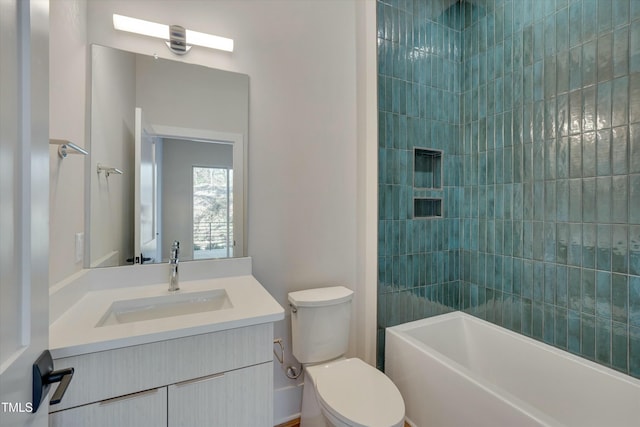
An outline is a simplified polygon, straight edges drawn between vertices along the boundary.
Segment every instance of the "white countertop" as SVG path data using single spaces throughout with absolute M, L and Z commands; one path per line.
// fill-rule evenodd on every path
M 180 281 L 180 290 L 176 292 L 182 294 L 217 289 L 225 289 L 233 307 L 221 310 L 162 318 L 115 325 L 96 327 L 104 314 L 115 301 L 169 295 L 167 283 L 138 286 L 91 290 L 55 320 L 50 326 L 50 350 L 54 359 L 130 346 L 241 327 L 277 321 L 284 318 L 284 310 L 252 275 L 185 281 Z

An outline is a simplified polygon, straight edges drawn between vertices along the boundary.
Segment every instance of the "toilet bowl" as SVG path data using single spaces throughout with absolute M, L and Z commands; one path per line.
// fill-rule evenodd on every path
M 348 347 L 350 324 L 352 291 L 342 286 L 336 286 L 293 292 L 288 296 L 291 308 L 292 336 L 292 353 L 303 366 L 305 374 L 301 415 L 301 427 L 402 427 L 405 409 L 401 394 L 392 381 L 381 372 L 359 359 L 355 358 L 348 359 L 344 357 Z
M 325 364 L 305 367 L 305 381 L 301 427 L 403 427 L 405 409 L 403 400 L 396 386 L 381 372 L 357 358 L 335 360 Z

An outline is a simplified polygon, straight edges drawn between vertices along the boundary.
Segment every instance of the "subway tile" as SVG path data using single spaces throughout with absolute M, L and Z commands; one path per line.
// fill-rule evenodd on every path
M 613 105 L 612 116 L 612 126 L 617 127 L 628 123 L 628 96 L 629 80 L 627 76 L 623 76 L 613 80 L 612 107 Z
M 597 31 L 597 0 L 583 0 L 582 15 L 582 36 L 583 40 L 589 40 L 595 36 Z
M 556 259 L 557 263 L 562 264 L 566 264 L 568 259 L 568 252 L 570 239 L 569 234 L 569 225 L 566 223 L 556 223 Z
M 544 328 L 544 308 L 542 303 L 535 300 L 532 304 L 532 323 L 531 336 L 536 339 L 543 340 Z
M 629 173 L 640 173 L 640 124 L 634 124 L 630 126 L 629 153 L 628 151 L 629 161 L 628 160 L 629 167 Z M 624 153 L 620 152 L 620 157 L 622 157 Z
M 583 40 L 581 36 L 582 16 L 582 2 L 571 2 L 569 5 L 569 43 L 571 47 L 576 46 Z
M 582 237 L 582 268 L 595 268 L 595 251 L 597 243 L 596 230 L 596 224 L 587 224 L 583 224 Z
M 569 309 L 577 311 L 581 310 L 581 295 L 582 277 L 581 279 L 582 272 L 579 267 L 568 267 L 568 295 Z
M 627 328 L 626 324 L 615 322 L 612 322 L 612 335 L 611 339 L 612 353 L 612 358 L 611 362 L 613 368 L 627 373 L 628 365 L 628 347 L 627 343 L 628 339 Z
M 569 178 L 569 137 L 557 138 L 556 159 L 557 178 L 560 179 Z M 515 162 L 514 165 L 515 168 Z
M 629 374 L 637 378 L 640 378 L 640 327 L 633 327 L 629 326 Z
M 600 54 L 596 58 L 596 52 L 599 45 L 600 41 L 593 40 L 582 45 L 582 65 L 581 69 L 582 75 L 582 85 L 586 87 L 594 84 L 598 81 L 598 77 Z
M 558 265 L 556 269 L 556 288 L 555 303 L 560 307 L 566 308 L 568 305 L 568 299 L 567 276 L 567 267 Z
M 576 311 L 568 310 L 568 350 L 575 354 L 579 354 L 581 350 L 581 321 L 580 314 Z
M 612 8 L 611 0 L 598 0 L 597 12 L 598 16 L 597 20 L 598 24 L 598 32 L 601 33 L 611 30 L 612 26 Z
M 633 21 L 639 18 L 640 18 L 640 4 L 639 4 L 635 1 L 631 1 L 630 8 L 630 21 Z
M 634 73 L 640 71 L 640 21 L 633 21 L 629 28 L 630 37 L 629 54 L 629 60 L 630 72 Z
M 592 177 L 596 175 L 596 158 L 602 155 L 602 153 L 596 151 L 596 134 L 593 132 L 588 132 L 583 135 L 582 142 L 582 151 L 581 155 L 582 165 L 582 177 Z M 580 155 L 578 152 L 576 156 Z
M 566 51 L 569 47 L 570 36 L 569 33 L 569 8 L 563 8 L 558 11 L 556 15 L 555 25 L 556 47 L 556 52 Z
M 597 128 L 599 129 L 610 128 L 612 123 L 612 81 L 605 81 L 598 84 L 597 95 Z
M 629 274 L 633 275 L 640 276 L 640 225 L 629 225 Z
M 576 90 L 569 93 L 569 131 L 572 135 L 581 133 L 582 117 L 583 104 L 582 101 L 582 90 Z
M 614 32 L 613 53 L 613 76 L 618 77 L 626 75 L 629 73 L 629 26 L 620 28 Z M 617 2 L 618 3 L 626 3 L 625 1 Z
M 612 317 L 614 321 L 621 322 L 627 325 L 628 319 L 628 295 L 629 293 L 628 276 L 621 274 L 612 274 L 611 287 L 611 301 Z
M 590 315 L 582 314 L 581 317 L 581 354 L 582 356 L 593 360 L 595 357 L 596 337 L 595 330 L 595 317 Z
M 628 194 L 629 196 L 628 187 L 628 177 L 623 175 L 624 176 L 614 176 L 612 179 L 612 209 L 611 220 L 615 223 L 626 223 L 628 220 Z
M 597 221 L 601 223 L 607 223 L 611 222 L 612 193 L 612 178 L 607 176 L 608 177 L 598 177 L 596 180 L 597 215 Z
M 596 342 L 596 352 L 595 357 L 596 361 L 607 366 L 611 363 L 611 340 L 612 332 L 611 330 L 612 324 L 610 320 L 596 317 L 596 324 L 595 338 Z
M 597 131 L 597 137 L 596 150 L 597 154 L 596 159 L 596 172 L 598 176 L 612 175 L 611 158 L 611 132 L 608 128 L 606 130 Z
M 611 225 L 605 224 L 598 224 L 597 229 L 597 258 L 596 262 L 598 270 L 611 270 L 612 248 L 612 234 Z
M 553 345 L 555 341 L 555 310 L 553 306 L 548 304 L 543 304 L 543 341 L 548 344 Z
M 629 320 L 629 324 L 633 326 L 640 327 L 640 277 L 636 276 L 629 276 L 629 314 L 628 312 Z
M 586 314 L 593 315 L 596 313 L 595 306 L 596 295 L 595 280 L 595 271 L 590 269 L 583 269 L 581 279 L 581 312 Z
M 629 162 L 628 147 L 628 126 L 620 126 L 622 127 L 617 127 L 612 130 L 612 147 L 611 151 L 612 163 L 612 171 L 614 175 L 618 175 L 627 174 L 629 169 L 628 166 Z M 640 133 L 636 133 L 640 130 L 640 125 L 634 125 L 636 128 L 634 136 L 640 137 Z M 640 166 L 640 149 L 638 161 Z
M 585 132 L 596 130 L 597 114 L 596 116 L 597 98 L 596 93 L 597 86 L 593 86 L 587 87 L 582 90 L 582 130 Z
M 629 175 L 629 204 L 630 208 L 629 213 L 629 224 L 640 224 L 640 209 L 637 208 L 640 206 L 640 174 Z
M 555 264 L 549 263 L 544 263 L 544 300 L 545 304 L 555 304 L 556 288 L 556 268 Z
M 596 315 L 603 318 L 612 319 L 612 276 L 610 272 L 596 271 Z
M 583 160 L 582 151 L 582 138 L 580 134 L 571 136 L 569 142 L 570 142 L 569 153 L 570 154 L 569 161 L 569 173 L 571 178 L 578 178 L 582 177 L 582 164 Z
M 583 222 L 596 222 L 596 178 L 585 178 L 582 182 L 582 190 L 583 212 Z
M 583 83 L 582 72 L 582 48 L 578 46 L 571 49 L 569 55 L 569 90 L 572 91 L 576 90 L 582 87 Z
M 640 72 L 635 72 L 629 75 L 629 123 L 635 123 L 640 122 Z M 640 56 L 638 56 L 639 67 L 638 71 L 640 71 Z M 636 24 L 638 24 L 640 32 L 640 21 Z
M 582 179 L 570 179 L 569 182 L 569 220 L 572 222 L 578 222 L 582 221 Z
M 628 225 L 612 225 L 612 271 L 620 273 L 627 273 L 628 267 Z

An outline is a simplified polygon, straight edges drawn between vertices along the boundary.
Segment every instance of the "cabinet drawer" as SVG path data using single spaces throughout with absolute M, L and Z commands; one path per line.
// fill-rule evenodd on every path
M 176 384 L 168 387 L 168 427 L 191 427 L 196 426 L 219 427 L 271 427 L 273 423 L 273 362 L 248 367 L 216 375 Z
M 159 427 L 166 426 L 167 387 L 160 388 L 103 401 L 62 411 L 56 412 L 49 415 L 49 427 L 111 427 L 115 426 L 124 427 Z
M 75 369 L 74 377 L 61 403 L 50 408 L 52 412 L 163 386 L 266 362 L 272 361 L 273 323 L 266 323 L 252 326 L 122 348 L 54 360 L 56 369 L 71 367 Z

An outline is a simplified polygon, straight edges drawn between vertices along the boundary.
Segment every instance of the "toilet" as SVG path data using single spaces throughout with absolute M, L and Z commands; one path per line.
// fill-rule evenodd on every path
M 287 295 L 291 308 L 292 336 L 292 353 L 303 366 L 305 377 L 301 416 L 301 427 L 402 427 L 404 423 L 405 406 L 400 392 L 390 379 L 381 372 L 359 359 L 343 357 L 348 349 L 351 312 L 352 291 L 342 286 L 337 286 L 293 292 Z

